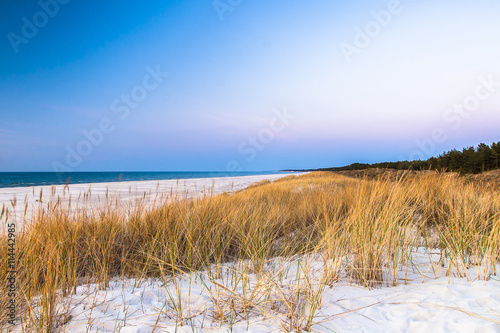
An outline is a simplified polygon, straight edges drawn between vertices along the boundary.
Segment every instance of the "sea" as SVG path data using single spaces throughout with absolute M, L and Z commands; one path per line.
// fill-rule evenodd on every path
M 284 172 L 274 171 L 263 171 L 261 172 L 67 172 L 63 173 L 47 172 L 0 172 L 0 188 L 15 187 L 27 187 L 45 185 L 77 184 L 88 183 L 116 182 L 137 181 L 144 181 L 178 179 L 206 178 L 225 177 L 233 177 L 257 175 L 261 175 L 282 174 Z

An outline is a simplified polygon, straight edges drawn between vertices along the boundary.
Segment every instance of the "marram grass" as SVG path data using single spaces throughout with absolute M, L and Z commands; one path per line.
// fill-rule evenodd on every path
M 26 331 L 54 331 L 63 326 L 69 318 L 58 302 L 63 297 L 74 293 L 79 285 L 93 282 L 105 289 L 112 278 L 145 278 L 174 279 L 186 273 L 209 271 L 213 282 L 221 277 L 223 264 L 245 262 L 249 265 L 235 265 L 237 283 L 244 283 L 249 274 L 258 274 L 263 282 L 243 295 L 237 295 L 225 286 L 211 293 L 219 310 L 213 320 L 223 320 L 235 307 L 244 315 L 266 302 L 286 310 L 288 320 L 281 325 L 285 331 L 310 330 L 314 313 L 320 306 L 322 289 L 313 290 L 307 279 L 289 288 L 276 284 L 277 275 L 266 279 L 265 265 L 272 257 L 295 258 L 312 253 L 320 255 L 325 262 L 323 286 L 335 284 L 342 271 L 361 286 L 398 285 L 397 271 L 408 264 L 412 250 L 419 246 L 440 248 L 447 270 L 453 269 L 468 278 L 466 269 L 471 265 L 481 265 L 480 279 L 489 279 L 500 257 L 500 195 L 497 190 L 498 184 L 491 185 L 455 175 L 424 172 L 383 174 L 372 179 L 355 179 L 328 172 L 317 172 L 299 176 L 291 176 L 272 182 L 264 181 L 236 193 L 186 200 L 166 199 L 150 208 L 140 201 L 129 210 L 118 210 L 111 197 L 102 209 L 80 209 L 71 213 L 55 201 L 48 209 L 41 209 L 30 219 L 23 222 L 26 226 L 17 236 L 17 301 L 20 318 Z M 173 289 L 170 293 L 176 316 L 181 324 L 186 320 L 179 295 Z M 5 286 L 8 272 L 7 249 L 3 245 L 0 249 L 0 278 Z M 9 298 L 3 292 L 0 296 L 0 318 L 6 318 L 5 309 Z M 299 275 L 307 277 L 309 267 L 304 264 L 299 267 Z M 0 219 L 6 224 L 9 210 L 4 207 Z M 7 244 L 6 235 L 1 235 L 0 244 Z

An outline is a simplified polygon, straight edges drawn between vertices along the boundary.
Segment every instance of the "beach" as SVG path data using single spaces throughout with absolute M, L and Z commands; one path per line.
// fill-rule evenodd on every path
M 63 207 L 68 207 L 72 211 L 79 209 L 95 209 L 102 208 L 103 203 L 113 201 L 121 210 L 139 200 L 148 206 L 169 198 L 191 198 L 205 196 L 216 195 L 226 192 L 234 192 L 245 188 L 260 181 L 267 180 L 271 181 L 294 174 L 298 175 L 303 173 L 284 173 L 278 174 L 231 177 L 176 179 L 145 181 L 107 182 L 80 184 L 22 187 L 12 187 L 0 188 L 0 207 L 4 207 L 10 211 L 10 220 L 15 219 L 21 224 L 25 217 L 29 218 L 40 208 L 47 208 L 57 202 Z
M 16 315 L 24 321 L 12 327 L 12 332 L 36 331 L 36 325 L 53 327 L 56 332 L 242 332 L 254 333 L 277 332 L 462 332 L 491 333 L 500 332 L 500 266 L 496 260 L 474 254 L 465 262 L 448 244 L 445 250 L 426 239 L 428 246 L 422 246 L 411 225 L 420 214 L 400 215 L 401 208 L 412 200 L 404 196 L 412 186 L 423 187 L 426 182 L 448 188 L 462 186 L 461 180 L 435 174 L 423 173 L 402 183 L 395 183 L 391 180 L 366 181 L 328 173 L 294 174 L 286 180 L 279 180 L 291 174 L 199 179 L 87 184 L 1 189 L 1 203 L 8 207 L 16 196 L 16 218 L 21 233 L 24 220 L 30 221 L 30 215 L 41 210 L 47 215 L 31 227 L 48 236 L 30 233 L 34 240 L 44 239 L 37 249 L 16 248 L 37 259 L 44 253 L 43 264 L 31 263 L 43 280 L 30 283 L 41 288 L 40 294 L 31 297 L 32 310 Z M 302 224 L 312 216 L 335 214 L 327 205 L 334 200 L 362 206 L 349 215 L 382 211 L 385 221 L 353 221 L 344 238 L 334 234 L 342 226 L 331 219 L 326 226 L 319 218 L 310 225 Z M 365 202 L 371 187 L 378 193 L 394 193 L 387 206 Z M 88 272 L 92 275 L 67 276 L 67 268 Z M 325 228 L 317 242 L 311 239 L 315 233 L 312 228 Z M 45 272 L 45 260 L 56 269 L 54 275 Z M 117 273 L 125 263 L 132 263 L 131 270 Z M 24 268 L 29 281 L 36 276 L 31 269 Z M 76 220 L 70 220 L 64 212 L 75 212 Z M 288 220 L 297 225 L 291 229 L 284 228 Z M 135 247 L 138 251 L 130 257 L 126 252 Z M 376 237 L 369 242 L 363 238 L 364 234 Z M 71 251 L 78 251 L 81 258 L 70 256 Z M 479 194 L 485 194 L 481 188 L 471 187 Z M 376 238 L 388 239 L 377 246 Z M 345 246 L 342 242 L 352 242 L 358 246 Z M 389 246 L 394 239 L 398 239 L 394 249 Z M 89 259 L 96 263 L 82 267 Z M 359 252 L 369 251 L 365 259 Z M 56 263 L 51 256 L 61 256 Z M 311 212 L 319 208 L 320 215 Z M 391 223 L 396 229 L 386 229 Z M 284 230 L 273 235 L 275 229 Z
M 253 1 L 231 0 L 197 1 L 95 1 L 43 0 L 35 1 L 4 1 L 1 85 L 2 89 L 0 132 L 0 333 L 199 333 L 359 333 L 500 333 L 500 42 L 500 1 Z
M 347 275 L 343 275 L 338 282 L 322 291 L 321 307 L 313 317 L 314 324 L 310 332 L 367 333 L 402 332 L 460 332 L 491 333 L 500 332 L 500 280 L 483 281 L 456 277 L 446 277 L 446 271 L 439 267 L 436 251 L 427 252 L 420 248 L 413 257 L 419 268 L 425 270 L 425 275 L 410 266 L 408 271 L 403 267 L 398 277 L 409 282 L 396 287 L 364 288 L 352 283 Z M 231 301 L 239 303 L 245 295 L 245 283 L 236 281 L 232 273 L 237 265 L 226 264 L 220 279 L 215 278 L 205 271 L 181 275 L 167 283 L 159 279 L 135 280 L 116 280 L 111 282 L 109 287 L 101 291 L 96 284 L 77 287 L 77 293 L 64 305 L 71 307 L 74 315 L 68 326 L 67 332 L 116 332 L 119 327 L 121 332 L 133 333 L 160 332 L 224 332 L 255 333 L 284 332 L 283 324 L 288 318 L 257 308 L 249 316 L 242 312 L 238 315 L 221 320 L 216 318 L 216 296 L 229 310 Z M 268 264 L 270 273 L 279 266 L 287 274 L 281 282 L 285 291 L 297 284 L 297 268 L 299 263 L 313 266 L 308 272 L 312 291 L 318 290 L 321 286 L 324 264 L 319 257 L 304 257 L 288 261 L 277 258 Z M 249 275 L 249 289 L 258 290 L 266 279 L 277 278 L 271 273 L 267 276 Z M 470 276 L 477 275 L 478 267 L 468 270 Z M 263 287 L 259 294 L 254 297 L 260 297 L 265 293 Z M 283 302 L 282 306 L 286 312 L 287 305 Z M 179 315 L 177 305 L 183 313 Z

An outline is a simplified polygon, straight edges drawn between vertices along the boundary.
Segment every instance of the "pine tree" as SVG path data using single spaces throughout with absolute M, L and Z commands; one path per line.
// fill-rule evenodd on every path
M 494 169 L 498 169 L 499 167 L 500 147 L 500 142 L 496 143 L 493 143 L 492 146 L 492 153 L 493 167 Z

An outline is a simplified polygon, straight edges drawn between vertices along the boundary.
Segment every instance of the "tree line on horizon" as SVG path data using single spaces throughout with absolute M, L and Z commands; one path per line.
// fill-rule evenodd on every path
M 318 170 L 325 171 L 343 171 L 362 170 L 374 168 L 383 168 L 401 170 L 429 170 L 457 172 L 463 174 L 474 174 L 499 169 L 500 161 L 500 141 L 489 145 L 482 143 L 475 147 L 470 147 L 464 148 L 460 151 L 456 149 L 451 150 L 442 154 L 437 157 L 432 157 L 427 160 L 388 162 L 369 164 L 356 163 L 342 167 L 324 168 Z

